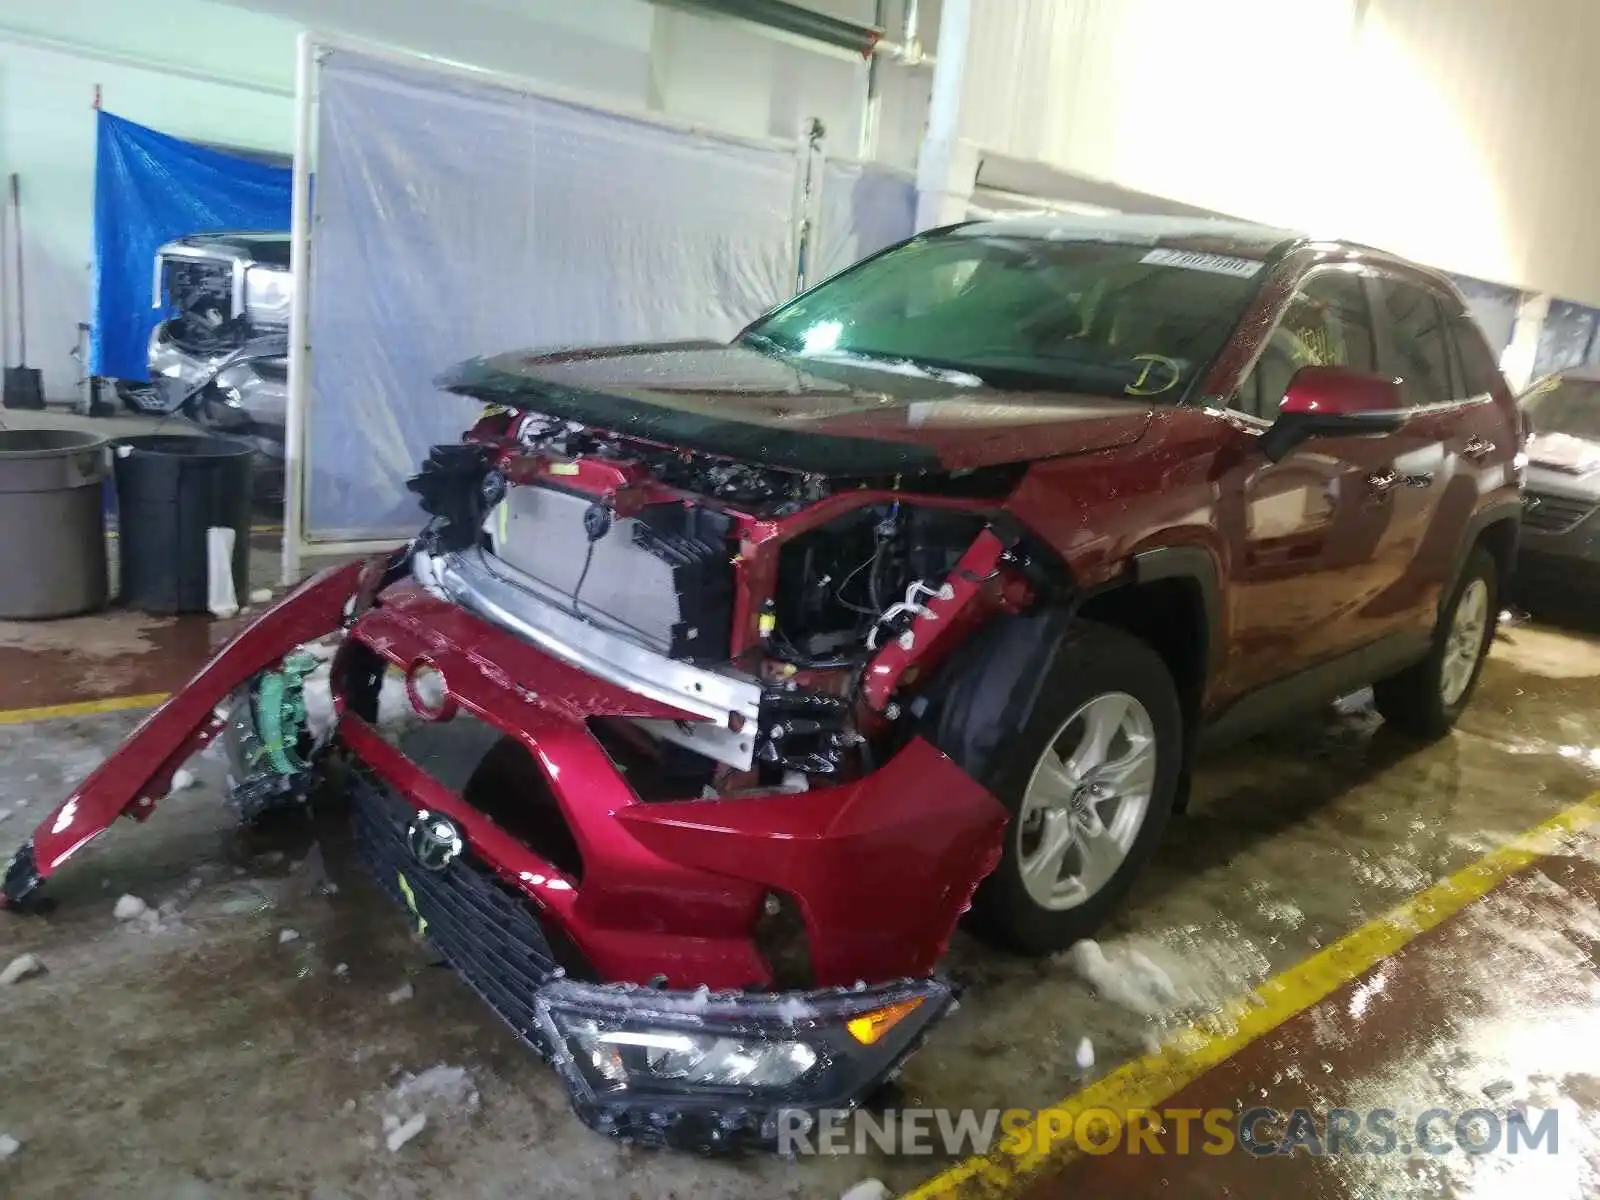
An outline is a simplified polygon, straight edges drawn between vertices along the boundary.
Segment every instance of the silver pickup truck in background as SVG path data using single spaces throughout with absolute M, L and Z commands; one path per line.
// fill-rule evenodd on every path
M 124 388 L 123 400 L 136 411 L 164 414 L 180 412 L 202 427 L 252 442 L 265 470 L 282 472 L 288 392 L 287 341 L 291 287 L 289 235 L 285 232 L 219 232 L 186 236 L 160 246 L 154 259 L 152 304 L 174 314 L 156 325 L 149 342 L 150 386 Z

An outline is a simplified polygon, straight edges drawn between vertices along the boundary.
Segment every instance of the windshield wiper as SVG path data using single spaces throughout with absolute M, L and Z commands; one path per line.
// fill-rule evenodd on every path
M 943 366 L 908 357 L 842 348 L 835 348 L 821 351 L 799 352 L 794 357 L 804 360 L 841 362 L 859 364 L 875 369 L 926 378 L 959 386 L 972 387 L 982 386 L 984 381 L 977 375 L 954 366 Z

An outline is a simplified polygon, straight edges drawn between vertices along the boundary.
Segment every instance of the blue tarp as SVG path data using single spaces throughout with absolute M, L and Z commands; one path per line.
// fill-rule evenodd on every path
M 92 369 L 96 375 L 139 380 L 147 378 L 147 345 L 150 332 L 163 314 L 152 307 L 154 253 L 161 244 L 187 234 L 228 230 L 289 230 L 292 176 L 289 168 L 269 165 L 187 142 L 102 111 L 98 115 L 95 192 Z

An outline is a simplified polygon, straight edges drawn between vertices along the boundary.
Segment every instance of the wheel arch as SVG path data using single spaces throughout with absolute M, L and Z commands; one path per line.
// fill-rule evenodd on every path
M 1519 499 L 1506 499 L 1485 506 L 1470 518 L 1439 597 L 1437 609 L 1440 614 L 1453 595 L 1473 550 L 1480 546 L 1484 547 L 1495 561 L 1500 592 L 1504 597 L 1506 587 L 1514 572 L 1520 535 L 1521 503 Z
M 1019 727 L 1031 714 L 1069 627 L 1080 619 L 1114 627 L 1140 639 L 1162 659 L 1177 688 L 1187 741 L 1191 746 L 1201 723 L 1205 691 L 1222 646 L 1224 618 L 1218 565 L 1212 551 L 1196 544 L 1145 549 L 1129 557 L 1127 568 L 1116 580 L 1026 612 L 993 619 L 950 657 L 928 695 L 926 735 L 943 752 L 968 765 L 982 781 L 1003 752 L 1003 738 L 975 741 L 974 732 L 981 727 Z M 973 721 L 974 711 L 987 708 L 998 714 L 994 722 Z
M 1186 544 L 1151 548 L 1132 555 L 1127 571 L 1115 582 L 1081 596 L 1073 608 L 1076 615 L 1125 630 L 1151 646 L 1167 665 L 1178 691 L 1187 732 L 1192 736 L 1201 722 L 1207 685 L 1219 661 L 1224 641 L 1224 613 L 1219 569 L 1212 551 L 1201 545 Z

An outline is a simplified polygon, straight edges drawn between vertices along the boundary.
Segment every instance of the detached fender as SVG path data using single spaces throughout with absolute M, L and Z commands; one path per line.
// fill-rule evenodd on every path
M 218 711 L 235 689 L 300 645 L 334 631 L 393 574 L 405 551 L 328 569 L 308 579 L 230 641 L 181 689 L 156 708 L 82 784 L 43 819 L 0 883 L 0 904 L 16 905 L 75 852 L 124 813 L 144 820 L 169 790 L 175 769 L 219 734 L 225 721 Z

